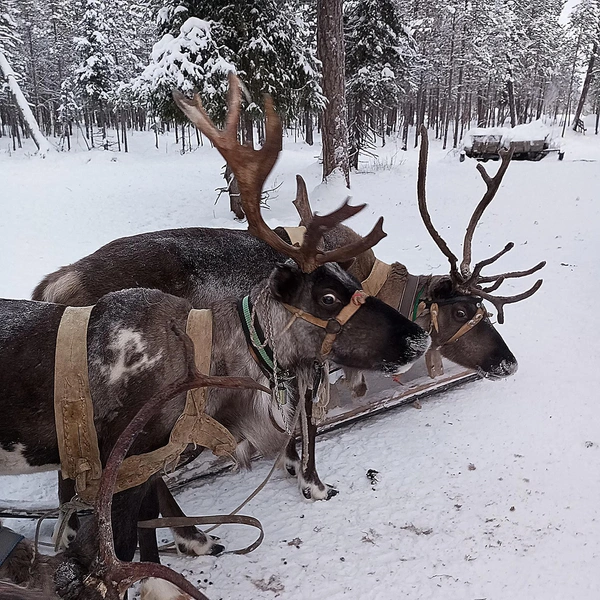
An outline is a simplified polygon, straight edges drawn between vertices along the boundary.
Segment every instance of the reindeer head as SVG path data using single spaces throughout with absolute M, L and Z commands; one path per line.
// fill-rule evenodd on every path
M 500 167 L 494 177 L 490 177 L 482 165 L 478 163 L 477 168 L 486 184 L 487 190 L 473 213 L 467 228 L 463 245 L 463 257 L 459 267 L 457 257 L 449 248 L 433 225 L 427 208 L 425 190 L 428 148 L 427 128 L 422 127 L 417 189 L 419 209 L 426 228 L 437 245 L 450 262 L 450 276 L 433 278 L 422 300 L 419 322 L 429 320 L 432 338 L 432 348 L 438 348 L 442 354 L 451 360 L 466 367 L 477 369 L 482 376 L 494 378 L 504 377 L 517 371 L 517 361 L 491 323 L 482 300 L 487 300 L 495 306 L 500 324 L 504 323 L 504 306 L 531 297 L 542 285 L 541 278 L 528 291 L 512 296 L 496 296 L 491 294 L 507 279 L 527 276 L 543 268 L 545 261 L 525 271 L 503 273 L 491 276 L 481 276 L 482 269 L 496 261 L 514 247 L 512 241 L 492 257 L 481 261 L 471 267 L 471 248 L 474 231 L 484 211 L 493 199 L 511 160 L 512 151 L 503 153 Z M 491 284 L 485 288 L 482 284 Z
M 227 124 L 222 132 L 216 129 L 206 113 L 197 94 L 192 100 L 175 91 L 175 101 L 192 122 L 212 141 L 230 166 L 238 181 L 243 208 L 248 220 L 249 232 L 267 243 L 285 257 L 291 258 L 296 266 L 283 263 L 277 266 L 271 275 L 269 288 L 273 298 L 282 304 L 296 320 L 300 319 L 319 328 L 318 334 L 322 342 L 317 356 L 305 356 L 309 360 L 329 358 L 344 365 L 395 372 L 401 367 L 416 360 L 428 347 L 428 338 L 422 329 L 375 298 L 368 297 L 360 289 L 360 284 L 334 263 L 344 264 L 373 246 L 386 235 L 382 229 L 383 217 L 368 235 L 343 246 L 324 251 L 320 247 L 323 236 L 349 218 L 364 209 L 365 205 L 353 207 L 346 202 L 337 210 L 327 215 L 313 217 L 307 228 L 302 244 L 297 246 L 287 243 L 264 222 L 260 209 L 260 197 L 264 183 L 275 163 L 282 146 L 282 127 L 270 98 L 266 97 L 266 141 L 260 150 L 238 144 L 237 135 L 241 94 L 237 76 L 230 74 Z M 309 338 L 317 331 L 311 326 L 312 334 L 306 334 Z

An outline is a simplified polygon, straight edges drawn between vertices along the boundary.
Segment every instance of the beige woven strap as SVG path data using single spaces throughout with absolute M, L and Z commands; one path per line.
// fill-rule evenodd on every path
M 375 297 L 381 290 L 388 278 L 392 268 L 392 266 L 375 258 L 375 262 L 368 277 L 362 282 L 362 289 L 368 294 Z
M 141 484 L 154 474 L 163 470 L 167 471 L 175 468 L 183 451 L 191 444 L 208 448 L 217 456 L 231 455 L 236 448 L 236 441 L 226 428 L 205 413 L 206 397 L 206 387 L 188 391 L 184 411 L 174 425 L 167 445 L 146 454 L 127 457 L 120 468 L 115 489 L 121 491 Z M 212 349 L 212 310 L 190 310 L 187 323 L 186 332 L 194 342 L 195 360 L 198 370 L 206 374 L 210 373 Z
M 301 246 L 303 242 L 304 236 L 306 231 L 306 227 L 302 226 L 297 227 L 285 227 L 283 228 L 289 236 L 291 244 L 294 246 Z
M 87 329 L 92 307 L 67 307 L 64 312 L 58 330 L 55 354 L 55 370 L 54 393 L 55 418 L 62 477 L 74 479 L 76 492 L 85 501 L 92 501 L 96 494 L 102 470 L 93 413 L 93 407 L 88 378 L 87 349 Z

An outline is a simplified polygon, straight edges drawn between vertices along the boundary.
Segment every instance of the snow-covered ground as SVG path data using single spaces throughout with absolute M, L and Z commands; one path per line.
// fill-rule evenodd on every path
M 600 410 L 595 383 L 600 353 L 600 320 L 595 309 L 600 292 L 600 140 L 590 123 L 586 137 L 568 132 L 564 162 L 551 156 L 538 163 L 511 163 L 501 189 L 477 230 L 474 242 L 475 260 L 491 256 L 512 239 L 517 247 L 503 259 L 497 269 L 520 270 L 547 259 L 542 289 L 528 301 L 506 308 L 506 324 L 499 329 L 520 362 L 518 374 L 500 382 L 480 381 L 410 408 L 397 410 L 322 437 L 317 444 L 319 472 L 341 492 L 330 501 L 308 504 L 281 471 L 243 511 L 263 521 L 266 540 L 252 555 L 168 559 L 213 599 L 301 599 L 315 597 L 390 600 L 397 598 L 467 600 L 590 600 L 600 598 Z M 184 157 L 164 138 L 158 151 L 144 133 L 133 136 L 129 155 L 99 151 L 49 155 L 45 160 L 7 151 L 6 137 L 0 143 L 0 297 L 27 297 L 43 275 L 92 251 L 115 237 L 164 228 L 187 226 L 233 226 L 224 197 L 214 205 L 222 161 L 216 151 L 206 146 Z M 427 234 L 416 209 L 416 151 L 401 152 L 391 139 L 377 160 L 352 177 L 352 199 L 370 206 L 350 224 L 364 234 L 383 213 L 388 236 L 375 250 L 383 261 L 401 260 L 414 273 L 447 272 L 447 262 Z M 460 164 L 457 153 L 444 151 L 435 140 L 431 148 L 428 195 L 433 221 L 457 253 L 469 218 L 485 187 L 471 159 Z M 270 224 L 296 225 L 292 203 L 295 173 L 305 176 L 314 209 L 324 212 L 340 204 L 347 192 L 339 181 L 321 186 L 317 146 L 309 147 L 288 137 L 270 181 L 283 183 L 266 216 Z M 262 462 L 251 472 L 224 475 L 190 486 L 178 498 L 190 515 L 231 511 L 263 478 L 271 465 Z M 0 501 L 53 501 L 55 474 L 0 479 Z M 229 549 L 250 542 L 253 532 L 222 528 L 218 532 Z M 518 280 L 504 284 L 508 292 L 526 289 L 532 282 Z M 379 482 L 372 487 L 365 474 L 369 468 L 379 471 Z M 30 523 L 16 524 L 31 533 Z

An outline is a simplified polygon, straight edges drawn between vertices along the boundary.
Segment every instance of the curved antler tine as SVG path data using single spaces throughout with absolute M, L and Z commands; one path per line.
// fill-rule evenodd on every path
M 307 227 L 313 219 L 313 215 L 309 200 L 305 180 L 298 174 L 296 176 L 297 188 L 296 197 L 293 203 L 300 217 L 300 225 Z
M 221 133 L 214 125 L 208 116 L 197 93 L 195 93 L 191 99 L 175 88 L 172 92 L 173 98 L 177 105 L 193 124 L 212 140 L 219 137 Z
M 481 288 L 480 286 L 476 286 L 472 289 L 476 290 L 481 291 L 488 293 L 492 293 L 490 292 L 494 291 L 500 287 L 505 280 L 504 277 L 499 277 L 494 284 L 486 288 Z
M 527 291 L 517 295 L 505 297 L 498 296 L 494 296 L 482 290 L 478 290 L 478 294 L 483 298 L 491 302 L 496 308 L 498 312 L 498 324 L 504 324 L 504 311 L 503 309 L 504 305 L 518 302 L 532 296 L 541 286 L 544 280 L 540 279 Z
M 463 244 L 463 258 L 460 267 L 460 271 L 463 276 L 467 276 L 470 268 L 472 240 L 475 229 L 484 211 L 494 198 L 512 158 L 514 149 L 512 147 L 509 151 L 500 151 L 501 160 L 501 164 L 496 174 L 493 178 L 489 176 L 486 170 L 480 162 L 476 167 L 487 186 L 487 190 L 475 210 L 467 227 Z
M 328 262 L 344 262 L 361 254 L 371 248 L 388 235 L 383 230 L 383 217 L 380 217 L 374 227 L 368 235 L 346 246 L 329 251 L 322 254 L 317 257 L 317 261 L 321 264 Z
M 483 277 L 479 278 L 478 283 L 489 283 L 501 278 L 505 279 L 522 277 L 530 275 L 540 270 L 546 265 L 546 261 L 542 261 L 536 265 L 528 270 L 512 272 L 503 273 L 498 275 L 490 276 Z
M 325 215 L 314 215 L 312 220 L 307 227 L 302 247 L 306 252 L 310 252 L 316 249 L 325 232 L 362 211 L 366 207 L 366 203 L 352 207 L 349 203 L 350 197 L 347 197 L 342 205 L 337 209 L 332 212 Z
M 241 96 L 242 90 L 240 81 L 236 74 L 231 70 L 228 75 L 228 81 L 227 104 L 228 109 L 227 114 L 225 127 L 224 131 L 231 136 L 237 138 L 237 131 L 239 122 L 241 102 Z
M 472 273 L 467 280 L 464 285 L 466 287 L 474 285 L 480 281 L 479 276 L 481 271 L 484 267 L 489 265 L 496 261 L 505 254 L 514 248 L 514 242 L 509 242 L 502 250 L 493 256 L 488 259 L 483 260 L 477 263 L 474 268 Z
M 428 150 L 429 146 L 427 130 L 423 124 L 420 129 L 421 143 L 419 158 L 417 186 L 418 205 L 421 216 L 427 230 L 434 241 L 441 251 L 448 259 L 450 263 L 450 276 L 455 285 L 463 283 L 464 279 L 460 274 L 457 267 L 458 259 L 451 251 L 443 239 L 433 225 L 426 203 L 426 179 Z

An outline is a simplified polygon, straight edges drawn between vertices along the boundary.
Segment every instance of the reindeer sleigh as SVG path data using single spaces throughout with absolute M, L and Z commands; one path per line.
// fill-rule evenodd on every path
M 426 136 L 424 132 L 419 173 L 419 206 L 428 230 L 451 263 L 450 275 L 411 276 L 402 264 L 385 265 L 376 259 L 370 248 L 384 235 L 380 224 L 364 239 L 341 223 L 358 209 L 347 205 L 325 217 L 312 217 L 307 202 L 301 215 L 306 231 L 303 242 L 297 247 L 285 230 L 269 230 L 260 214 L 260 192 L 281 148 L 281 124 L 267 102 L 267 140 L 260 152 L 238 145 L 235 135 L 239 116 L 239 87 L 232 77 L 228 123 L 224 133 L 214 128 L 197 99 L 176 98 L 181 108 L 223 154 L 237 176 L 243 204 L 249 223 L 249 232 L 197 228 L 157 232 L 113 241 L 93 254 L 46 277 L 35 290 L 33 299 L 70 306 L 88 306 L 138 286 L 155 289 L 152 293 L 178 295 L 187 306 L 195 309 L 226 304 L 230 321 L 235 313 L 231 299 L 251 292 L 252 305 L 237 304 L 240 321 L 247 323 L 246 341 L 258 351 L 275 340 L 274 332 L 302 331 L 306 336 L 284 346 L 270 373 L 259 360 L 237 356 L 245 347 L 242 334 L 220 331 L 222 349 L 229 349 L 211 368 L 212 375 L 245 374 L 272 388 L 275 399 L 283 390 L 297 399 L 289 404 L 304 408 L 306 425 L 302 433 L 309 456 L 297 457 L 295 439 L 288 444 L 285 462 L 288 473 L 297 476 L 302 494 L 312 500 L 327 499 L 336 491 L 321 482 L 314 467 L 314 439 L 318 425 L 312 414 L 321 380 L 315 381 L 314 363 L 319 363 L 322 378 L 324 357 L 344 367 L 354 395 L 367 399 L 363 408 L 349 410 L 343 399 L 334 413 L 320 427 L 326 429 L 370 413 L 479 376 L 498 378 L 514 373 L 518 363 L 490 321 L 481 299 L 487 299 L 496 305 L 500 324 L 503 320 L 503 306 L 531 296 L 541 286 L 541 280 L 521 295 L 500 298 L 490 295 L 505 279 L 528 275 L 542 268 L 543 262 L 527 271 L 482 278 L 480 271 L 512 248 L 510 244 L 495 256 L 470 267 L 470 247 L 475 226 L 497 190 L 511 156 L 505 156 L 497 175 L 493 179 L 480 169 L 488 189 L 468 226 L 461 265 L 431 224 L 425 202 Z M 464 367 L 433 386 L 423 385 L 408 394 L 387 398 L 390 378 L 378 392 L 376 380 L 370 381 L 369 397 L 363 370 L 376 370 L 394 376 L 422 355 L 428 344 L 422 330 L 430 331 L 432 345 L 427 364 L 430 374 L 440 376 L 441 355 Z M 249 400 L 238 401 L 230 396 L 229 405 L 208 402 L 212 416 L 231 430 L 238 442 L 238 457 L 247 462 L 262 445 L 240 419 Z M 211 553 L 216 545 L 199 532 L 181 532 L 178 546 L 193 554 Z M 263 398 L 260 410 L 271 430 L 261 432 L 278 445 L 285 437 L 272 436 L 273 405 L 265 407 Z M 255 342 L 254 316 L 268 325 L 265 338 Z M 284 373 L 293 371 L 297 389 L 291 391 Z M 297 203 L 301 202 L 305 187 L 300 179 Z M 54 455 L 40 459 L 44 465 L 57 462 Z M 240 374 L 232 365 L 243 364 L 247 370 Z M 127 555 L 131 555 L 131 539 L 126 539 Z M 295 267 L 283 262 L 288 256 L 296 262 Z M 194 550 L 198 537 L 202 538 L 200 551 Z M 156 559 L 156 547 L 149 554 Z

